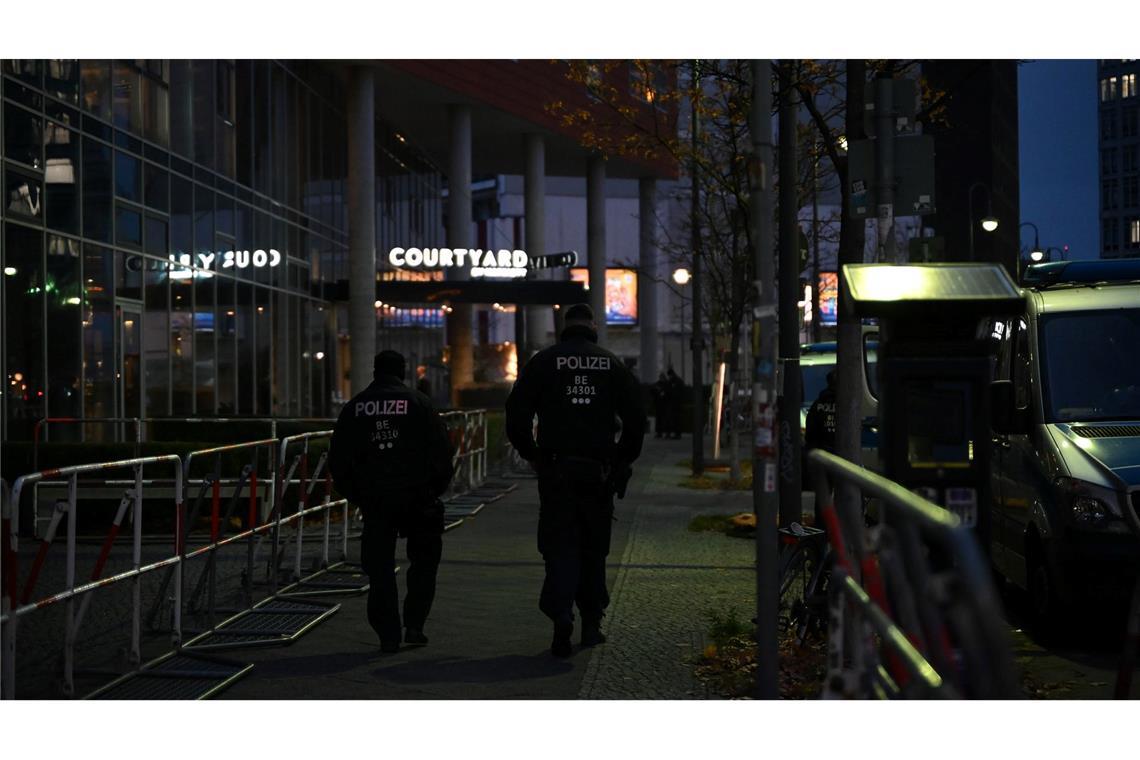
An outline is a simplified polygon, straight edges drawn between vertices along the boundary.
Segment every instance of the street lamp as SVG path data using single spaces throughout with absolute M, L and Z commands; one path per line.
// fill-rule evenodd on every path
M 974 191 L 979 188 L 986 189 L 987 215 L 980 220 L 983 230 L 987 232 L 993 232 L 998 228 L 999 220 L 992 214 L 992 198 L 988 188 L 981 180 L 972 184 L 968 191 L 968 213 L 970 234 L 969 238 L 970 248 L 969 246 L 970 262 L 975 260 L 973 203 Z
M 682 380 L 685 375 L 685 352 L 684 343 L 685 321 L 685 298 L 681 294 L 681 310 L 680 333 L 681 351 L 680 349 L 681 372 Z M 672 274 L 673 281 L 679 286 L 686 286 L 691 280 L 691 273 L 687 268 L 679 267 Z

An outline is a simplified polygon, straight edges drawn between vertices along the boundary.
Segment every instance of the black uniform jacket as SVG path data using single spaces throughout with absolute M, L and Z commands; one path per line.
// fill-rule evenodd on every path
M 386 497 L 434 499 L 445 491 L 453 475 L 453 451 L 442 420 L 426 396 L 408 387 L 395 376 L 379 375 L 376 380 L 343 407 L 334 429 L 329 459 L 329 467 L 337 490 L 352 502 L 365 507 L 382 504 Z
M 631 463 L 640 455 L 646 423 L 639 383 L 619 358 L 596 343 L 597 335 L 587 327 L 575 325 L 563 331 L 560 342 L 539 352 L 525 364 L 506 402 L 506 432 L 511 443 L 523 458 L 534 462 L 541 452 Z M 532 433 L 533 416 L 538 416 L 537 443 Z M 620 438 L 615 444 L 614 435 L 621 428 Z

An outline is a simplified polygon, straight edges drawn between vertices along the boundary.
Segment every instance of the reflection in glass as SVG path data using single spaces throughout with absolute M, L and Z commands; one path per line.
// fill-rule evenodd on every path
M 164 212 L 169 211 L 168 172 L 148 162 L 144 167 L 144 196 L 146 205 L 152 209 Z
M 144 297 L 142 288 L 144 267 L 160 265 L 154 260 L 147 259 L 141 255 L 116 251 L 115 256 L 116 265 L 115 270 L 115 294 L 117 298 L 130 299 L 141 301 Z
M 195 185 L 194 192 L 194 252 L 206 252 L 214 250 L 214 213 L 213 209 L 214 199 L 214 192 L 199 185 Z
M 196 414 L 215 414 L 216 385 L 215 348 L 215 334 L 216 318 L 214 305 L 215 299 L 214 289 L 217 277 L 195 277 L 195 300 L 193 329 L 194 339 L 194 377 L 196 396 Z
M 77 184 L 77 168 L 79 164 L 79 150 L 80 146 L 78 133 L 49 121 L 45 133 L 45 145 L 46 163 L 45 172 L 47 223 L 52 228 L 73 234 L 79 234 L 79 196 Z
M 189 254 L 193 252 L 193 186 L 191 182 L 172 175 L 171 182 L 170 250 L 174 254 Z
M 256 399 L 256 414 L 268 415 L 274 413 L 272 404 L 274 396 L 272 363 L 273 359 L 272 326 L 271 291 L 265 288 L 254 287 L 254 312 L 256 351 L 256 379 L 255 383 Z
M 4 103 L 4 155 L 8 158 L 36 169 L 42 169 L 43 124 L 42 119 L 10 103 Z
M 42 218 L 43 208 L 42 186 L 39 180 L 20 173 L 9 170 L 5 175 L 5 210 L 9 214 L 39 219 Z
M 110 62 L 105 60 L 82 60 L 80 64 L 80 70 L 82 94 L 82 104 L 85 110 L 105 120 L 110 120 L 111 112 L 110 83 Z
M 238 368 L 236 334 L 237 320 L 235 306 L 235 282 L 228 277 L 219 275 L 216 279 L 217 295 L 216 322 L 215 329 L 217 360 L 217 393 L 218 415 L 229 416 L 237 413 L 236 402 Z
M 139 212 L 117 204 L 115 217 L 116 231 L 116 242 L 120 244 L 142 246 L 142 217 Z
M 193 155 L 196 162 L 210 168 L 215 168 L 215 158 L 213 128 L 215 123 L 214 80 L 214 60 L 194 60 L 190 62 L 193 81 Z
M 122 403 L 120 413 L 116 416 L 127 417 L 142 417 L 147 415 L 142 406 L 144 376 L 142 340 L 143 316 L 139 307 L 135 305 L 124 305 L 117 308 L 119 353 L 117 361 L 116 372 L 118 376 Z
M 173 151 L 185 157 L 193 157 L 193 128 L 192 105 L 193 90 L 190 61 L 184 60 L 171 60 L 170 65 L 170 102 L 169 106 L 170 120 L 170 144 Z
M 168 416 L 170 412 L 170 356 L 169 345 L 170 326 L 169 321 L 168 262 L 155 259 L 147 259 L 143 269 L 145 296 L 145 310 L 142 338 L 145 402 L 144 416 Z
M 46 328 L 50 337 L 48 343 L 48 416 L 81 417 L 81 344 L 82 334 L 79 245 L 77 240 L 49 234 L 45 278 Z M 78 437 L 79 430 L 72 428 L 72 432 Z M 61 430 L 55 435 L 69 435 Z
M 143 136 L 148 139 L 164 147 L 168 147 L 170 134 L 169 119 L 168 92 L 165 85 L 160 81 L 145 75 L 142 79 L 142 102 Z
M 235 310 L 235 327 L 238 362 L 238 414 L 255 414 L 255 379 L 256 375 L 255 318 L 256 312 L 253 293 L 253 286 L 239 281 L 236 285 L 237 299 Z
M 30 439 L 33 422 L 44 416 L 44 400 L 43 309 L 45 285 L 43 272 L 42 233 L 19 225 L 6 224 L 4 234 L 4 252 L 3 301 L 5 328 L 6 376 L 4 380 L 8 394 L 7 413 L 7 438 Z
M 141 161 L 134 157 L 121 151 L 115 151 L 115 191 L 117 196 L 132 201 L 141 203 Z
M 170 349 L 172 380 L 172 414 L 180 416 L 193 414 L 194 353 L 193 330 L 193 298 L 194 294 L 193 277 L 180 277 L 171 279 Z M 177 275 L 190 274 L 190 270 L 177 270 Z
M 145 222 L 146 226 L 145 251 L 162 257 L 168 256 L 170 250 L 167 238 L 167 221 L 161 218 L 148 215 Z
M 53 59 L 46 61 L 46 67 L 44 88 L 47 93 L 64 101 L 73 104 L 78 103 L 79 77 L 79 69 L 78 60 L 72 59 Z
M 17 78 L 26 83 L 38 88 L 40 85 L 40 60 L 36 59 L 5 59 L 3 62 L 3 72 Z
M 112 86 L 113 98 L 113 123 L 116 127 L 128 130 L 135 134 L 141 134 L 142 130 L 140 82 L 141 73 L 123 61 L 116 61 L 113 70 Z
M 83 248 L 84 258 L 83 264 L 84 284 L 83 339 L 84 417 L 116 417 L 114 405 L 114 333 L 112 304 L 113 256 L 111 250 L 86 243 Z M 89 439 L 103 440 L 99 425 L 93 425 L 86 433 Z
M 109 242 L 111 238 L 111 201 L 112 195 L 111 176 L 111 148 L 93 139 L 85 137 L 83 141 L 83 170 L 82 174 L 83 194 L 83 227 L 85 236 L 92 239 Z

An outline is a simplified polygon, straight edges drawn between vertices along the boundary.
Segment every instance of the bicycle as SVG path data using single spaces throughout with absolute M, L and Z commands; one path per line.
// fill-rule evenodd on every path
M 802 647 L 809 634 L 826 632 L 828 617 L 828 595 L 827 586 L 833 561 L 833 552 L 823 529 L 792 523 L 789 527 L 779 529 L 780 539 L 778 613 L 778 623 L 781 633 L 795 631 L 796 645 Z

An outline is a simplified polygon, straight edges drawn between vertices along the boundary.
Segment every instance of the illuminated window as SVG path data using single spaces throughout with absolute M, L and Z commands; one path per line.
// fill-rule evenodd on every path
M 1124 98 L 1136 97 L 1136 74 L 1126 74 L 1121 76 L 1121 96 Z
M 1134 247 L 1140 245 L 1140 219 L 1136 218 L 1130 220 L 1130 233 L 1129 244 Z
M 1100 98 L 1102 102 L 1115 99 L 1117 96 L 1117 77 L 1113 76 L 1101 80 L 1100 85 Z

